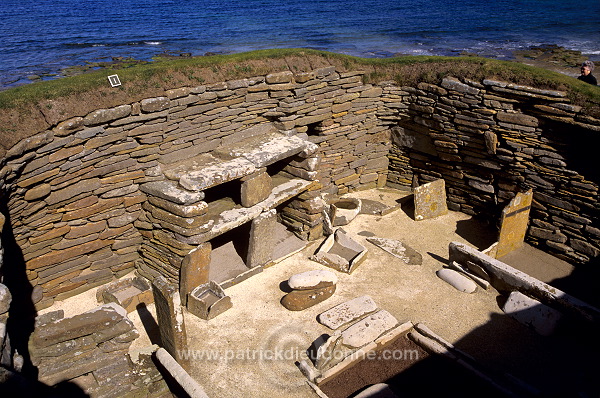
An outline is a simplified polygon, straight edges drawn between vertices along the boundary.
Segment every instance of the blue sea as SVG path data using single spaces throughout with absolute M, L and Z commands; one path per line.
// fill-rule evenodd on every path
M 513 51 L 541 45 L 553 44 L 580 51 L 593 60 L 600 60 L 600 0 L 577 1 L 565 0 L 245 0 L 0 0 L 0 89 L 27 83 L 30 75 L 41 75 L 48 79 L 54 78 L 65 67 L 100 61 L 110 61 L 112 57 L 131 57 L 145 61 L 162 53 L 201 55 L 209 53 L 231 53 L 270 48 L 310 48 L 365 57 L 389 57 L 397 54 L 418 55 L 456 55 L 466 52 L 499 59 L 510 59 Z

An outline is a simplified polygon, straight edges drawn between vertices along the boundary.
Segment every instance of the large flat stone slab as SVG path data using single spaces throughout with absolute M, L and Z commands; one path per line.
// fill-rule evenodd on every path
M 439 179 L 432 182 L 414 188 L 415 220 L 419 221 L 434 218 L 448 213 L 447 203 L 446 202 L 445 182 L 443 179 Z
M 186 189 L 192 191 L 202 191 L 211 187 L 244 177 L 255 172 L 256 168 L 254 164 L 246 159 L 240 157 L 232 159 L 215 157 L 211 154 L 203 154 L 198 156 L 177 164 L 173 167 L 165 170 L 164 173 L 167 178 L 178 181 L 181 186 Z
M 229 147 L 216 148 L 215 153 L 224 156 L 236 158 L 242 158 L 248 161 L 257 167 L 263 167 L 292 156 L 304 150 L 307 146 L 308 142 L 301 138 L 296 136 L 287 136 L 278 132 L 272 131 L 272 132 L 261 135 L 248 138 L 237 142 Z
M 397 325 L 398 322 L 396 318 L 386 310 L 381 310 L 357 322 L 346 329 L 341 333 L 343 345 L 352 348 L 359 348 L 375 340 L 380 336 Z
M 318 322 L 332 329 L 336 329 L 372 312 L 376 311 L 378 307 L 374 300 L 370 296 L 366 295 L 344 302 L 318 315 Z
M 515 291 L 510 294 L 508 299 L 502 309 L 505 313 L 525 325 L 531 328 L 541 335 L 548 336 L 554 333 L 562 317 L 560 312 L 544 304 L 517 291 Z
M 422 265 L 422 255 L 415 250 L 409 246 L 397 240 L 390 239 L 384 238 L 372 237 L 368 237 L 367 241 L 377 246 L 403 261 L 407 264 L 412 265 Z

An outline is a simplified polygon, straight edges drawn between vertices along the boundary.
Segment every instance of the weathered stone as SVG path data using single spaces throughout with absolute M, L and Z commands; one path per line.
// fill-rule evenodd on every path
M 285 308 L 291 311 L 300 311 L 306 309 L 324 301 L 332 296 L 336 289 L 336 285 L 316 289 L 304 290 L 295 290 L 287 294 L 282 298 L 281 303 Z
M 153 302 L 153 295 L 149 285 L 143 278 L 138 277 L 134 277 L 113 282 L 109 284 L 105 285 L 98 289 L 96 296 L 106 303 L 116 303 L 123 307 L 128 313 L 136 310 L 138 305 L 142 303 L 147 306 Z
M 310 259 L 342 272 L 352 273 L 360 263 L 364 260 L 368 250 L 363 246 L 349 237 L 340 227 L 335 232 L 326 239 L 317 251 Z
M 155 196 L 151 196 L 147 198 L 151 204 L 176 215 L 185 218 L 189 218 L 206 214 L 208 209 L 208 205 L 204 202 L 199 202 L 189 205 L 184 205 L 175 203 L 171 201 L 167 200 Z
M 188 310 L 193 314 L 204 320 L 209 320 L 224 312 L 232 307 L 231 297 L 227 296 L 221 286 L 213 281 L 196 287 L 194 289 L 189 295 L 188 300 Z
M 273 249 L 275 242 L 275 237 L 274 232 L 276 229 L 277 217 L 276 210 L 273 209 L 263 213 L 251 221 L 250 234 L 249 238 L 248 251 L 245 263 L 250 269 L 258 266 L 264 266 L 272 261 Z
M 439 179 L 432 182 L 414 188 L 415 220 L 419 221 L 433 218 L 447 214 L 448 210 L 446 202 L 445 180 Z
M 245 207 L 250 207 L 261 202 L 269 197 L 273 186 L 272 179 L 266 172 L 262 172 L 255 175 L 252 175 L 242 178 L 241 191 L 241 204 Z
M 562 317 L 560 312 L 544 304 L 517 291 L 512 291 L 502 309 L 506 314 L 536 331 L 538 333 L 544 336 L 548 336 L 554 333 Z
M 351 325 L 341 333 L 342 343 L 345 346 L 353 348 L 359 348 L 373 341 L 383 334 L 397 325 L 398 323 L 397 319 L 387 311 L 381 310 Z
M 361 209 L 361 200 L 357 198 L 342 198 L 335 201 L 331 204 L 331 213 L 330 218 L 334 227 L 339 226 L 347 225 L 360 213 Z
M 533 190 L 523 193 L 518 193 L 502 211 L 496 257 L 499 258 L 522 246 L 524 242 L 525 234 L 526 234 L 529 220 L 529 214 L 533 197 Z
M 499 112 L 496 115 L 499 121 L 507 123 L 514 124 L 531 127 L 537 127 L 539 123 L 537 118 L 519 113 Z
M 182 355 L 187 349 L 187 336 L 184 318 L 182 310 L 180 297 L 178 289 L 167 281 L 164 277 L 160 276 L 155 278 L 152 284 L 157 317 L 162 345 L 184 369 L 189 369 L 189 359 Z
M 190 205 L 201 201 L 205 197 L 204 192 L 193 192 L 178 187 L 177 184 L 171 181 L 153 181 L 155 182 L 150 182 L 140 185 L 140 190 L 149 195 L 156 196 L 156 197 L 182 205 Z
M 11 294 L 7 287 L 3 284 L 0 284 L 0 315 L 5 313 L 8 312 L 12 298 Z
M 102 184 L 98 178 L 92 178 L 83 180 L 76 183 L 60 190 L 54 191 L 44 200 L 50 205 L 56 204 L 64 201 L 74 197 L 79 194 L 89 192 L 94 190 L 100 188 Z
M 399 258 L 407 264 L 412 265 L 422 265 L 422 255 L 415 250 L 409 246 L 399 241 L 390 239 L 374 237 L 368 237 L 367 240 L 377 246 L 395 256 Z
M 77 246 L 70 247 L 62 250 L 53 251 L 36 257 L 28 261 L 26 265 L 28 270 L 32 270 L 65 261 L 71 258 L 92 252 L 113 244 L 115 240 L 101 240 L 97 239 Z
M 377 305 L 370 296 L 362 296 L 342 303 L 318 315 L 318 322 L 332 329 L 336 329 L 344 325 L 348 324 L 361 317 L 377 310 Z
M 154 98 L 143 99 L 140 103 L 141 105 L 141 110 L 144 112 L 155 112 L 164 110 L 169 108 L 170 104 L 169 98 L 165 97 L 158 97 Z
M 332 286 L 336 284 L 338 279 L 337 277 L 333 272 L 325 270 L 312 270 L 293 275 L 288 280 L 288 286 L 294 290 L 309 290 Z
M 114 120 L 128 116 L 131 112 L 131 105 L 122 105 L 117 107 L 109 109 L 101 109 L 90 112 L 89 114 L 85 116 L 83 122 L 85 126 L 97 125 L 113 121 Z
M 291 82 L 293 77 L 293 73 L 290 71 L 285 71 L 281 72 L 273 73 L 267 75 L 266 78 L 266 83 L 271 84 L 276 84 L 287 83 Z
M 49 184 L 41 184 L 36 186 L 35 186 L 27 190 L 24 196 L 24 200 L 31 201 L 35 200 L 40 199 L 48 195 L 51 191 L 51 185 Z
M 473 281 L 467 277 L 462 275 L 458 272 L 450 269 L 441 269 L 436 272 L 436 275 L 441 279 L 449 284 L 459 291 L 466 293 L 473 293 L 477 288 L 477 286 L 474 281 Z
M 188 296 L 195 287 L 209 283 L 209 269 L 212 247 L 209 241 L 201 244 L 189 252 L 184 258 L 182 262 L 179 277 L 179 289 L 182 305 L 186 306 L 188 301 Z
M 107 222 L 103 220 L 96 222 L 90 222 L 80 226 L 73 226 L 66 235 L 64 235 L 66 239 L 74 239 L 89 235 L 103 231 L 107 226 Z
M 372 385 L 358 393 L 354 398 L 399 398 L 393 391 L 388 384 L 382 383 L 378 383 L 373 385 Z
M 474 95 L 479 94 L 480 90 L 474 87 L 468 85 L 461 82 L 457 79 L 453 77 L 447 77 L 442 80 L 441 85 L 443 87 L 446 89 L 456 91 L 461 93 L 470 94 Z
M 84 336 L 90 335 L 100 330 L 107 329 L 116 325 L 123 320 L 128 320 L 125 310 L 115 303 L 106 304 L 84 313 L 70 318 L 64 318 L 47 324 L 43 327 L 35 329 L 31 337 L 31 343 L 38 348 L 48 347 L 48 346 Z M 130 321 L 130 328 L 134 328 Z

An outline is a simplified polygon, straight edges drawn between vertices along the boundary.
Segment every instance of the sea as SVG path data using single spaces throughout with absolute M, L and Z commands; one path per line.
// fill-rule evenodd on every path
M 600 0 L 575 1 L 569 0 L 225 0 L 0 0 L 0 90 L 28 83 L 35 77 L 46 79 L 59 78 L 64 68 L 98 62 L 110 61 L 114 56 L 148 61 L 161 54 L 198 56 L 217 53 L 233 53 L 272 48 L 309 48 L 363 57 L 389 57 L 397 55 L 438 55 L 453 56 L 467 53 L 498 59 L 511 59 L 514 51 L 548 45 L 556 45 L 581 52 L 592 60 L 600 61 Z

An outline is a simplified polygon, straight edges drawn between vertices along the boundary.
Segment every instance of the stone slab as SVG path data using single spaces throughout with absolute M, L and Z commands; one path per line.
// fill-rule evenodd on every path
M 548 336 L 554 333 L 562 317 L 560 312 L 544 304 L 517 291 L 513 291 L 502 309 L 504 312 L 523 324 L 531 328 L 541 335 Z
M 288 285 L 291 289 L 298 290 L 306 290 L 318 288 L 335 285 L 338 280 L 337 276 L 333 272 L 326 270 L 312 270 L 292 275 L 288 280 Z
M 140 185 L 140 190 L 145 193 L 173 202 L 180 205 L 189 205 L 197 203 L 204 199 L 204 192 L 191 192 L 185 189 L 178 187 L 176 182 L 170 181 L 153 181 L 155 182 L 150 182 Z
M 527 231 L 530 210 L 533 197 L 533 192 L 531 189 L 524 193 L 518 193 L 502 211 L 496 257 L 499 258 L 522 246 L 524 242 L 525 235 Z
M 249 268 L 253 268 L 257 266 L 264 266 L 272 261 L 273 248 L 275 241 L 274 231 L 276 230 L 277 218 L 276 210 L 272 209 L 261 214 L 251 221 L 250 233 L 246 263 Z
M 242 157 L 257 167 L 263 167 L 292 156 L 304 150 L 309 142 L 297 136 L 289 136 L 276 132 L 271 132 L 243 140 L 236 143 L 229 148 L 218 148 L 215 153 L 237 158 Z
M 351 325 L 341 333 L 342 343 L 345 346 L 353 348 L 360 348 L 373 341 L 396 326 L 398 322 L 396 318 L 386 310 L 381 310 Z
M 337 329 L 365 315 L 373 312 L 377 309 L 377 305 L 371 297 L 366 295 L 342 303 L 318 315 L 317 319 L 318 322 L 331 329 Z
M 179 291 L 176 286 L 168 282 L 163 276 L 156 277 L 152 284 L 157 318 L 161 339 L 161 344 L 177 361 L 183 368 L 189 369 L 190 364 L 188 359 L 180 355 L 187 350 L 187 335 Z
M 446 200 L 445 182 L 443 179 L 439 179 L 432 182 L 419 186 L 414 189 L 414 196 L 415 212 L 414 214 L 415 220 L 419 221 L 433 218 L 447 214 L 448 210 Z
M 195 288 L 191 293 L 188 300 L 188 308 L 191 313 L 202 319 L 209 320 L 224 312 L 232 307 L 232 302 L 230 297 L 226 295 L 224 291 L 220 285 L 213 281 L 210 282 Z
M 243 179 L 241 186 L 241 204 L 245 207 L 251 207 L 261 202 L 269 197 L 273 186 L 272 178 L 265 172 L 261 172 Z
M 342 272 L 352 273 L 360 263 L 364 260 L 368 250 L 359 243 L 355 241 L 341 229 L 337 229 L 334 234 L 330 235 L 323 243 L 316 252 L 310 259 Z
M 409 246 L 397 240 L 390 239 L 384 238 L 372 237 L 368 237 L 367 241 L 377 246 L 403 261 L 407 264 L 412 265 L 422 265 L 422 255 L 415 250 Z
M 184 258 L 181 265 L 179 276 L 179 291 L 182 305 L 187 305 L 188 297 L 192 290 L 198 286 L 205 284 L 209 282 L 209 276 L 208 276 L 211 259 L 211 254 L 212 248 L 210 242 L 206 242 L 199 245 L 187 254 Z

